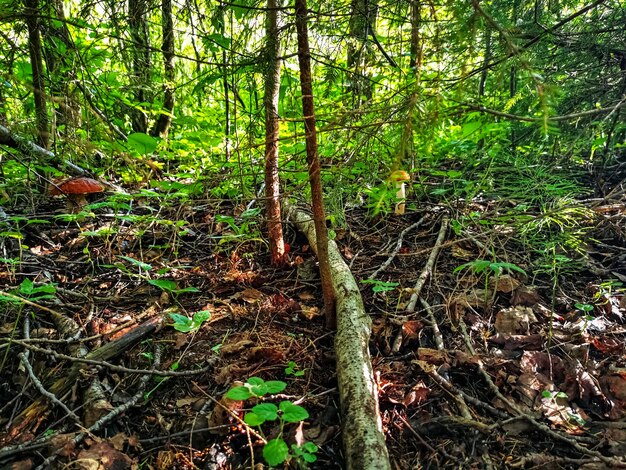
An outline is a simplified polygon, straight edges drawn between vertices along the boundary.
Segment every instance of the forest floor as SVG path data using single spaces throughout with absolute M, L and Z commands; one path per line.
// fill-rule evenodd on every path
M 26 216 L 5 221 L 4 253 L 0 271 L 0 467 L 8 469 L 52 468 L 93 469 L 152 468 L 207 469 L 261 468 L 263 443 L 260 433 L 243 425 L 244 413 L 261 400 L 277 404 L 286 400 L 304 407 L 310 416 L 303 423 L 285 424 L 282 436 L 288 444 L 311 441 L 319 447 L 312 468 L 344 468 L 332 332 L 324 328 L 317 266 L 307 240 L 287 224 L 290 266 L 271 269 L 266 246 L 244 209 L 210 201 L 189 201 L 158 207 L 143 199 L 120 216 L 95 204 L 92 216 L 71 219 L 60 217 L 62 201 L 50 202 Z M 626 467 L 626 297 L 619 281 L 626 280 L 626 227 L 623 195 L 589 200 L 582 203 L 587 212 L 574 212 L 585 232 L 579 258 L 563 252 L 528 252 L 522 227 L 545 216 L 527 207 L 523 226 L 510 223 L 511 202 L 486 200 L 456 207 L 424 204 L 402 216 L 372 217 L 359 208 L 345 213 L 345 229 L 336 230 L 336 241 L 362 291 L 366 309 L 373 322 L 370 348 L 378 389 L 382 422 L 393 468 L 575 468 L 594 469 Z M 287 383 L 284 391 L 255 400 L 239 401 L 225 398 L 226 391 L 254 377 Z M 415 312 L 406 314 L 407 303 L 421 274 L 425 280 Z M 266 438 L 276 437 L 281 429 L 275 420 L 261 426 Z M 453 221 L 441 244 L 436 242 L 444 217 Z M 433 250 L 439 250 L 432 273 L 423 271 Z M 565 231 L 563 218 L 554 217 L 550 230 Z M 293 458 L 291 468 L 303 468 L 304 460 Z

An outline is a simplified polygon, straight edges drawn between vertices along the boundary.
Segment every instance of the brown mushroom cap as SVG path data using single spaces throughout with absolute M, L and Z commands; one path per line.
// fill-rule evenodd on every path
M 91 178 L 83 177 L 79 177 L 70 179 L 50 188 L 50 195 L 57 195 L 63 194 L 70 195 L 80 195 L 103 192 L 105 190 L 105 186 L 101 183 Z
M 410 177 L 409 173 L 403 170 L 396 170 L 391 173 L 389 179 L 392 182 L 400 182 L 409 181 Z

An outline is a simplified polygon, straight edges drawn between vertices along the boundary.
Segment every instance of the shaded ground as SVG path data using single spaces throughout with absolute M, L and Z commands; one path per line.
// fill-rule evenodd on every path
M 255 402 L 229 402 L 223 395 L 237 382 L 253 377 L 287 382 L 287 388 L 270 402 L 289 400 L 306 408 L 310 416 L 303 426 L 286 425 L 286 442 L 312 441 L 320 447 L 313 468 L 343 468 L 332 335 L 323 328 L 320 291 L 314 259 L 303 237 L 289 231 L 291 267 L 272 270 L 253 214 L 205 200 L 160 207 L 147 199 L 123 211 L 95 204 L 93 217 L 68 220 L 58 217 L 61 204 L 39 208 L 36 214 L 4 221 L 2 284 L 1 334 L 0 417 L 2 425 L 0 463 L 7 468 L 244 468 L 261 461 L 262 442 L 238 421 Z M 626 381 L 624 354 L 626 299 L 618 282 L 626 278 L 623 202 L 618 195 L 540 213 L 529 207 L 521 214 L 512 203 L 486 201 L 458 209 L 426 205 L 403 216 L 373 219 L 360 209 L 346 213 L 347 229 L 338 231 L 336 240 L 358 281 L 376 277 L 377 282 L 363 284 L 362 294 L 373 321 L 371 348 L 378 382 L 383 423 L 394 468 L 614 468 L 624 464 Z M 584 229 L 584 244 L 578 247 L 587 257 L 527 250 L 560 228 L 562 232 Z M 452 220 L 433 271 L 428 276 L 414 314 L 405 314 L 412 290 L 432 252 L 444 214 Z M 83 368 L 70 359 L 134 333 L 138 335 L 133 342 Z M 176 331 L 171 313 L 189 317 L 206 310 L 212 315 L 194 331 Z M 278 427 L 266 424 L 262 429 L 268 439 L 277 435 Z M 171 374 L 163 377 L 139 372 L 152 368 Z M 57 397 L 41 398 L 45 388 Z M 577 219 L 575 228 L 564 224 Z

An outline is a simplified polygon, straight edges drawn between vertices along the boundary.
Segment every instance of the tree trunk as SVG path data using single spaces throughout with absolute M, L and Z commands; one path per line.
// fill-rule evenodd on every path
M 363 98 L 370 101 L 373 92 L 370 80 L 370 75 L 367 71 L 367 66 L 369 59 L 369 55 L 368 38 L 370 33 L 374 28 L 376 20 L 378 6 L 374 0 L 352 0 L 351 5 L 351 15 L 349 25 L 349 35 L 351 40 L 348 45 L 347 60 L 348 69 L 352 75 L 349 88 L 353 99 L 353 105 L 358 108 L 363 104 Z
M 37 144 L 46 149 L 49 149 L 49 136 L 47 108 L 45 97 L 45 92 L 41 40 L 40 31 L 39 0 L 24 0 L 26 24 L 28 29 L 30 62 L 31 60 L 33 88 L 37 129 L 38 135 Z
M 297 37 L 298 41 L 298 55 L 305 133 L 307 161 L 312 198 L 313 219 L 315 224 L 317 245 L 318 250 L 317 254 L 319 265 L 324 303 L 326 326 L 332 329 L 336 328 L 335 302 L 332 284 L 328 254 L 328 234 L 323 203 L 323 193 L 321 181 L 321 167 L 317 148 L 316 129 L 309 48 L 307 22 L 307 9 L 306 0 L 296 0 L 295 4 Z
M 133 76 L 131 82 L 131 86 L 134 90 L 134 103 L 136 107 L 131 109 L 132 127 L 134 132 L 138 132 L 147 133 L 148 127 L 148 121 L 147 114 L 142 110 L 148 100 L 147 90 L 149 85 L 150 69 L 150 60 L 149 33 L 147 19 L 147 4 L 148 0 L 128 0 L 128 21 L 131 39 L 130 50 L 131 48 Z
M 172 0 L 162 0 L 162 49 L 164 68 L 164 78 L 163 91 L 164 95 L 162 107 L 163 111 L 159 116 L 151 132 L 153 136 L 167 137 L 171 126 L 173 112 L 175 104 L 175 61 L 174 38 L 174 28 L 172 8 Z
M 265 144 L 265 178 L 266 212 L 272 264 L 277 266 L 283 264 L 285 255 L 280 202 L 280 185 L 278 164 L 279 148 L 279 122 L 278 107 L 280 80 L 280 43 L 278 25 L 278 17 L 277 0 L 267 0 L 268 10 L 266 16 L 266 59 L 264 101 L 266 135 Z
M 346 466 L 347 470 L 387 470 L 391 468 L 380 417 L 377 392 L 369 350 L 369 340 L 371 332 L 371 320 L 365 310 L 358 286 L 335 244 L 332 240 L 328 246 L 331 281 L 337 300 L 337 331 L 335 339 L 335 349 L 337 361 L 337 376 L 340 398 L 342 425 L 342 436 L 345 448 Z M 318 250 L 316 231 L 308 215 L 285 201 L 285 212 L 288 216 L 307 237 L 314 251 Z
M 420 36 L 421 18 L 421 0 L 412 0 L 410 5 L 411 23 L 410 63 L 410 67 L 418 77 L 421 69 L 423 58 L 423 43 Z

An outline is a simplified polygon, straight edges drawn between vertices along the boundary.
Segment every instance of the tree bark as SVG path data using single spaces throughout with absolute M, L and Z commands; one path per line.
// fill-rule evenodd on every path
M 175 105 L 175 61 L 174 38 L 174 28 L 172 6 L 172 0 L 162 0 L 162 49 L 164 69 L 164 76 L 163 91 L 164 95 L 162 108 L 163 110 L 159 116 L 151 132 L 152 136 L 159 136 L 163 138 L 167 138 L 171 126 L 173 113 Z
M 317 148 L 316 123 L 313 95 L 307 23 L 307 9 L 306 0 L 296 0 L 295 4 L 297 37 L 298 41 L 298 58 L 300 70 L 300 79 L 305 132 L 306 149 L 309 179 L 311 189 L 313 216 L 316 231 L 317 251 L 324 303 L 326 326 L 332 329 L 336 327 L 335 302 L 332 284 L 328 254 L 328 235 L 323 200 L 323 193 L 321 181 L 321 167 Z
M 279 12 L 277 8 L 278 0 L 268 0 L 267 4 L 268 8 L 266 15 L 266 62 L 264 100 L 266 136 L 265 143 L 265 179 L 266 213 L 272 265 L 283 265 L 285 252 L 280 202 L 280 184 L 278 164 L 279 150 L 279 119 L 278 108 L 281 64 L 280 55 L 280 43 L 278 23 Z
M 410 4 L 411 24 L 410 62 L 410 67 L 418 77 L 421 69 L 423 58 L 423 42 L 420 35 L 421 19 L 421 0 L 412 0 Z
M 371 100 L 373 91 L 371 86 L 370 77 L 367 71 L 367 64 L 370 58 L 368 40 L 369 34 L 374 30 L 377 14 L 378 6 L 374 0 L 352 0 L 351 5 L 351 15 L 349 25 L 349 31 L 350 41 L 348 45 L 347 58 L 347 65 L 353 77 L 350 80 L 349 90 L 352 96 L 354 106 L 358 108 L 362 105 L 364 96 L 366 100 Z
M 337 330 L 335 340 L 335 347 L 337 362 L 337 375 L 340 397 L 342 424 L 342 433 L 348 470 L 386 470 L 391 468 L 380 417 L 376 384 L 368 346 L 371 332 L 371 320 L 365 310 L 358 286 L 348 267 L 342 258 L 334 241 L 330 241 L 328 246 L 331 281 L 337 300 Z M 318 250 L 316 231 L 309 214 L 300 211 L 294 206 L 285 201 L 284 206 L 289 219 L 306 235 L 314 251 Z
M 45 91 L 41 40 L 40 29 L 39 4 L 39 0 L 24 0 L 26 24 L 28 30 L 30 59 L 31 63 L 36 123 L 38 135 L 37 144 L 46 149 L 49 149 L 49 125 L 45 95 Z
M 131 41 L 130 45 L 132 60 L 133 78 L 131 85 L 134 90 L 134 95 L 135 107 L 131 110 L 133 132 L 138 132 L 147 133 L 148 127 L 148 119 L 146 113 L 142 110 L 148 100 L 148 95 L 146 91 L 149 85 L 150 65 L 149 33 L 147 19 L 147 4 L 148 0 L 128 0 L 128 22 L 130 31 Z

